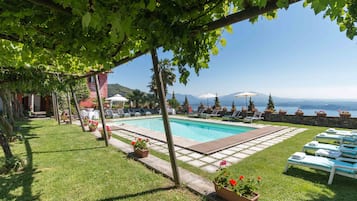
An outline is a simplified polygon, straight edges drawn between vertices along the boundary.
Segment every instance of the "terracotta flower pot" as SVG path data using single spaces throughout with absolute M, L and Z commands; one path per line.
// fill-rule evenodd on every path
M 304 116 L 304 113 L 302 112 L 296 112 L 295 115 L 298 116 Z
M 317 116 L 320 117 L 326 117 L 328 115 L 325 113 L 317 113 Z
M 341 113 L 340 116 L 342 118 L 350 118 L 351 116 L 351 114 L 349 113 Z
M 286 115 L 288 113 L 285 111 L 279 111 L 279 115 Z
M 107 139 L 110 139 L 112 135 L 111 131 L 107 131 Z M 104 140 L 104 131 L 102 129 L 100 130 L 101 136 Z
M 144 150 L 138 149 L 134 149 L 134 155 L 139 158 L 144 158 L 148 156 L 149 152 L 149 150 L 147 149 L 142 149 Z
M 214 183 L 215 190 L 217 195 L 222 198 L 223 198 L 228 201 L 258 201 L 258 199 L 260 195 L 254 192 L 253 191 L 253 196 L 252 194 L 251 198 L 250 198 L 239 196 L 237 193 L 230 190 L 226 188 L 223 188 L 219 186 Z
M 97 128 L 95 127 L 91 127 L 90 125 L 89 130 L 92 132 L 96 131 Z

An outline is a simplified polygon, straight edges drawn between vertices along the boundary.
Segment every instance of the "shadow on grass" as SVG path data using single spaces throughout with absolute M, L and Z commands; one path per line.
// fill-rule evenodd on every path
M 101 146 L 99 147 L 91 147 L 87 148 L 73 149 L 63 150 L 59 150 L 43 151 L 35 151 L 31 153 L 35 154 L 50 153 L 66 152 L 82 151 L 90 150 L 99 149 L 106 148 L 105 146 Z
M 320 185 L 322 189 L 322 193 L 307 193 L 307 197 L 309 197 L 309 200 L 318 201 L 336 201 L 334 200 L 344 201 L 356 200 L 355 187 L 357 183 L 357 180 L 335 174 L 333 182 L 330 186 L 327 184 L 329 177 L 330 173 L 323 171 L 317 170 L 313 170 L 313 172 L 298 168 L 294 167 L 290 167 L 285 175 L 294 177 L 309 181 L 317 185 Z
M 40 195 L 32 195 L 32 184 L 34 180 L 33 176 L 36 172 L 36 169 L 33 168 L 33 163 L 32 150 L 28 139 L 39 138 L 34 134 L 30 134 L 28 133 L 32 127 L 28 125 L 23 126 L 26 129 L 21 129 L 20 131 L 26 151 L 27 156 L 27 160 L 26 166 L 22 172 L 10 174 L 0 178 L 0 200 L 39 200 Z M 21 187 L 22 185 L 22 195 L 18 196 L 12 195 L 11 192 Z
M 130 194 L 114 197 L 102 199 L 96 200 L 99 201 L 109 201 L 120 200 L 135 197 L 142 196 L 148 194 L 150 194 L 162 191 L 166 191 L 174 189 L 176 189 L 175 185 L 170 187 L 165 187 L 153 189 L 146 191 L 136 193 L 132 194 Z

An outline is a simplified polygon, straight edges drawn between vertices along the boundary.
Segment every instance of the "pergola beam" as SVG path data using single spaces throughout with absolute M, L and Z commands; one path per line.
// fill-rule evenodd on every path
M 196 31 L 205 31 L 203 32 L 211 31 L 239 22 L 243 21 L 262 14 L 278 9 L 278 6 L 276 5 L 277 1 L 271 1 L 273 2 L 268 2 L 266 6 L 264 8 L 254 7 L 248 8 L 239 12 L 235 13 L 211 22 L 207 24 L 200 27 L 198 27 Z M 298 2 L 302 0 L 300 0 L 289 0 L 289 5 Z

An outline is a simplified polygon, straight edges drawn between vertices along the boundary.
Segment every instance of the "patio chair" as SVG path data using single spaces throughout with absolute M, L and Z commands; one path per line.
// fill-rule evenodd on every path
M 204 109 L 200 109 L 197 113 L 191 114 L 188 115 L 188 117 L 198 118 L 199 117 L 203 114 L 205 114 L 203 113 L 207 110 L 203 108 Z
M 315 138 L 316 141 L 331 144 L 357 144 L 357 135 L 354 133 L 350 135 L 331 134 L 326 133 L 320 133 L 316 135 Z
M 303 166 L 328 172 L 330 173 L 328 184 L 332 184 L 334 177 L 335 174 L 352 178 L 357 179 L 357 160 L 355 159 L 351 159 L 341 158 L 333 159 L 324 157 L 308 155 L 302 152 L 297 152 L 288 158 L 286 167 L 284 171 L 285 172 L 287 172 L 290 166 L 294 166 L 295 165 L 299 166 Z
M 241 115 L 241 111 L 239 110 L 234 111 L 231 115 L 226 115 L 222 117 L 222 121 L 223 120 L 229 121 L 238 119 L 242 117 Z
M 320 143 L 317 141 L 312 141 L 308 143 L 306 143 L 303 147 L 303 152 L 305 152 L 311 154 L 315 154 L 316 151 L 320 149 L 332 151 L 339 151 L 340 146 L 331 144 Z
M 220 112 L 223 111 L 219 109 L 215 109 L 209 114 L 211 118 L 212 117 L 217 117 L 221 116 Z
M 312 154 L 323 156 L 331 157 L 335 157 L 335 158 L 340 156 L 353 158 L 357 158 L 357 145 L 349 144 L 342 144 L 338 146 L 336 145 L 320 143 L 317 141 L 312 141 L 304 145 L 303 150 L 305 152 Z
M 120 117 L 119 113 L 115 113 L 113 110 L 109 109 L 108 108 L 105 112 L 105 117 L 108 118 L 119 118 Z
M 338 130 L 333 128 L 331 128 L 327 129 L 324 133 L 331 134 L 343 135 L 347 136 L 352 135 L 357 131 Z
M 262 116 L 263 113 L 261 112 L 255 111 L 257 112 L 254 112 L 253 116 L 248 116 L 243 119 L 243 122 L 247 123 L 251 123 L 255 120 L 259 120 L 263 119 Z

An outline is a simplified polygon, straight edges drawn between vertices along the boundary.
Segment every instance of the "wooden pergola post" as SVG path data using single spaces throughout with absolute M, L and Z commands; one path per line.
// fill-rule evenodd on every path
M 96 74 L 95 77 L 95 81 L 97 97 L 100 111 L 101 118 L 103 130 L 104 135 L 105 145 L 108 146 L 107 132 L 106 127 L 104 111 L 103 104 L 101 98 L 101 96 L 99 88 L 99 83 L 98 74 Z
M 56 113 L 56 118 L 58 122 L 58 125 L 60 125 L 60 117 L 58 103 L 57 93 L 55 91 L 54 94 L 55 105 Z
M 72 116 L 71 105 L 69 92 L 67 92 L 67 99 L 68 105 L 69 115 L 69 119 L 71 125 L 72 123 Z
M 81 124 L 82 130 L 84 133 L 85 131 L 83 120 L 80 114 L 80 110 L 78 104 L 75 92 L 74 91 L 72 86 L 70 86 L 70 88 L 72 95 L 75 105 L 76 110 Z
M 151 49 L 151 53 L 156 84 L 158 88 L 158 93 L 160 102 L 161 110 L 166 137 L 170 158 L 171 165 L 173 173 L 174 181 L 176 186 L 180 186 L 180 180 L 177 163 L 176 158 L 171 130 L 169 122 L 166 104 L 166 97 L 165 97 L 163 84 L 161 74 L 159 67 L 158 58 L 157 54 L 156 49 Z
M 54 92 L 52 92 L 52 104 L 53 112 L 53 116 L 57 121 L 57 115 L 56 104 L 55 99 Z

